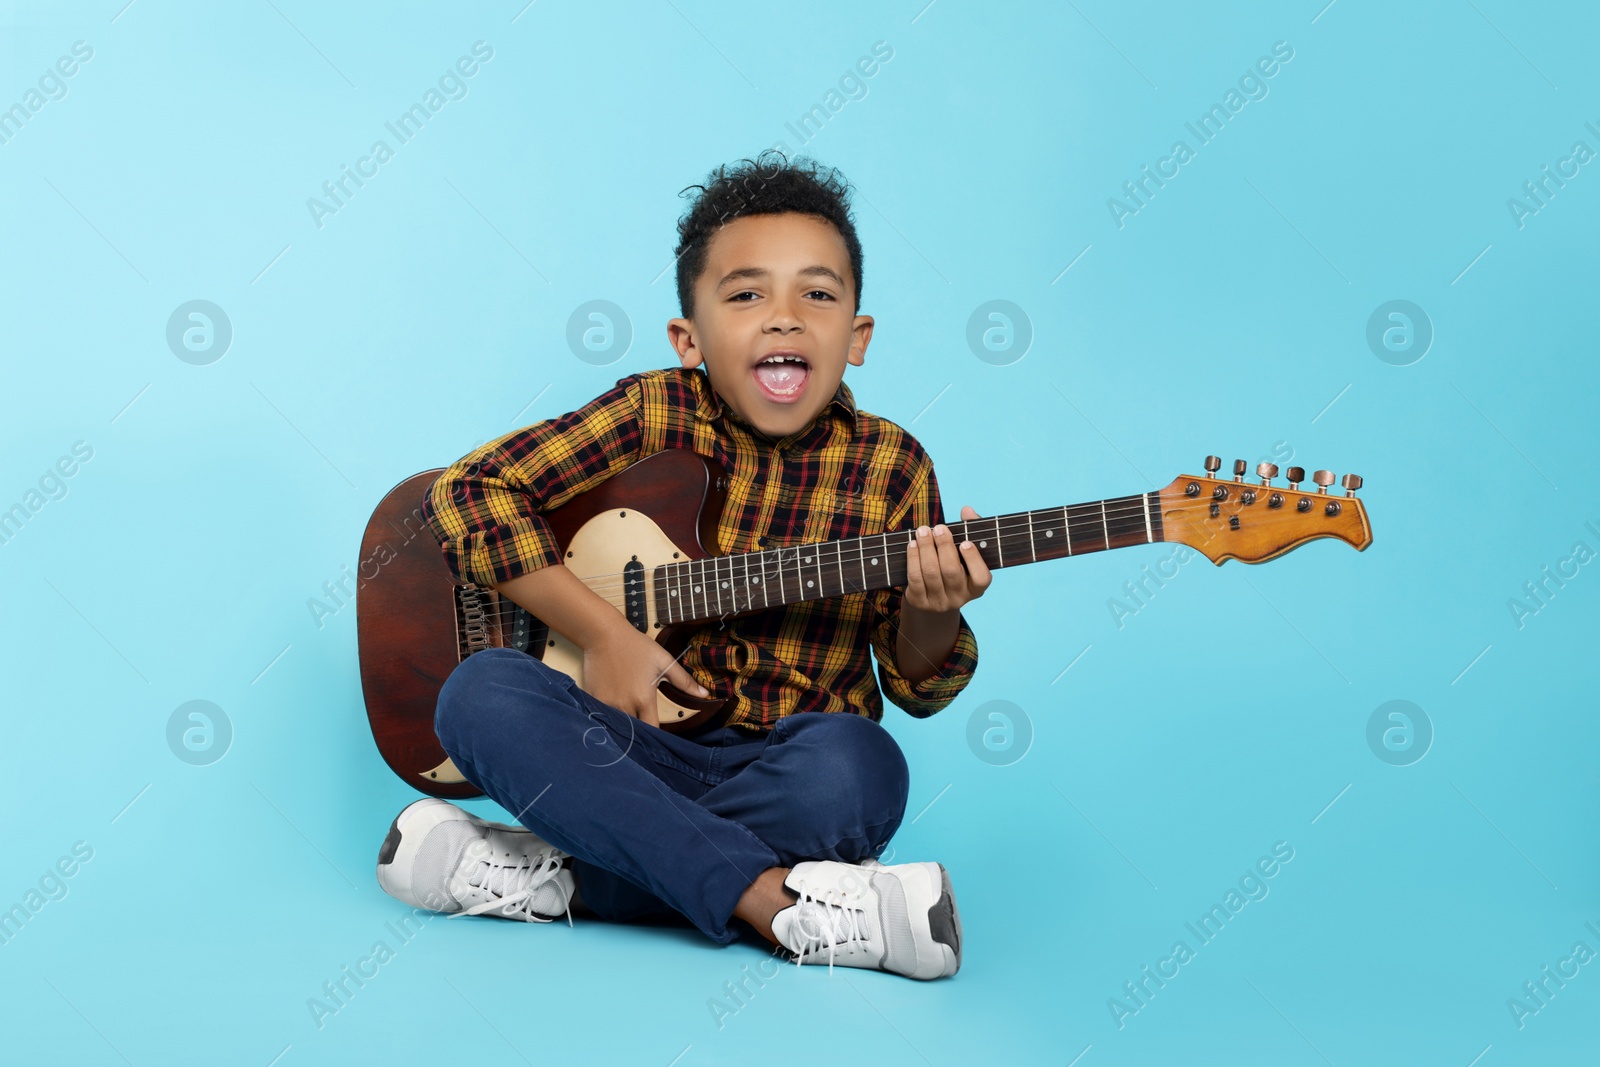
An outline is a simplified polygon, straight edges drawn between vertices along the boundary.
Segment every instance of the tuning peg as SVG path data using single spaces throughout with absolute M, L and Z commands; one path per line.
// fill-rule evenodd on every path
M 1363 479 L 1358 474 L 1347 474 L 1341 479 L 1341 483 L 1347 490 L 1346 497 L 1353 497 L 1356 491 L 1362 487 L 1363 483 Z
M 1205 458 L 1204 465 L 1209 476 L 1214 476 L 1220 468 L 1222 462 L 1219 456 L 1210 455 Z
M 1335 476 L 1334 472 L 1326 470 L 1318 470 L 1313 472 L 1312 479 L 1319 487 L 1318 494 L 1325 494 L 1328 486 L 1332 485 L 1335 480 Z
M 1267 462 L 1258 463 L 1256 470 L 1257 474 L 1261 479 L 1261 485 L 1266 486 L 1270 485 L 1270 480 L 1278 474 L 1279 468 L 1274 464 Z
M 1286 477 L 1288 481 L 1288 488 L 1291 490 L 1297 490 L 1300 482 L 1304 480 L 1305 476 L 1304 468 L 1295 466 L 1297 467 L 1289 467 L 1286 472 Z
M 1233 464 L 1234 476 L 1234 481 L 1239 482 L 1243 482 L 1245 473 L 1248 469 L 1247 462 L 1241 459 L 1236 459 Z

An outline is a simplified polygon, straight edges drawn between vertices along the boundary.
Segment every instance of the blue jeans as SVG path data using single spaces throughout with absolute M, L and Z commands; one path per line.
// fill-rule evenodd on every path
M 814 858 L 856 862 L 882 852 L 903 818 L 910 780 L 901 748 L 881 725 L 854 713 L 805 713 L 781 718 L 770 732 L 756 737 L 726 726 L 683 737 L 643 723 L 581 690 L 572 679 L 532 656 L 505 648 L 473 654 L 454 669 L 440 693 L 434 726 L 444 748 L 463 774 L 531 831 L 575 858 L 573 869 L 582 901 L 604 920 L 627 921 L 681 915 L 717 943 L 729 943 L 748 926 L 732 917 L 739 898 L 762 871 Z

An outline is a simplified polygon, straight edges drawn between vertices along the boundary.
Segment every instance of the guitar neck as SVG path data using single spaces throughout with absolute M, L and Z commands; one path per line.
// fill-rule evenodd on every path
M 663 624 L 698 623 L 789 604 L 905 585 L 907 580 L 907 544 L 915 531 L 903 530 L 855 538 L 693 560 L 657 567 L 652 581 Z M 1164 540 L 1158 491 L 1130 496 L 947 523 L 957 544 L 970 538 L 991 570 Z

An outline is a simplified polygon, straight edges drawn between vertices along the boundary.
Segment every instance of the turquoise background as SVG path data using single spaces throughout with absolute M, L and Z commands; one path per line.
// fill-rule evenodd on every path
M 111 1 L 3 6 L 0 108 L 19 102 L 78 40 L 94 53 L 1 147 L 0 509 L 21 502 L 76 441 L 94 451 L 0 548 L 0 655 L 11 772 L 0 776 L 0 909 L 19 903 L 78 841 L 93 854 L 0 948 L 1 1062 L 305 1065 L 407 1058 L 472 1062 L 1026 1064 L 1542 1064 L 1591 1058 L 1600 1029 L 1600 963 L 1589 962 L 1519 1027 L 1507 1001 L 1582 943 L 1600 953 L 1599 763 L 1594 646 L 1600 566 L 1584 564 L 1518 620 L 1509 602 L 1584 545 L 1600 552 L 1594 324 L 1600 163 L 1589 163 L 1521 226 L 1506 202 L 1600 128 L 1593 6 L 1509 3 L 977 4 L 960 0 L 758 6 L 700 1 L 337 7 L 294 0 L 216 5 Z M 886 714 L 913 767 L 912 802 L 892 855 L 948 865 L 969 942 L 960 976 L 930 985 L 862 971 L 784 968 L 719 1027 L 708 1002 L 764 954 L 673 929 L 431 921 L 319 1029 L 306 1005 L 404 914 L 371 875 L 384 829 L 413 794 L 380 763 L 362 712 L 353 606 L 318 621 L 307 603 L 355 562 L 363 522 L 389 486 L 511 428 L 573 409 L 628 373 L 675 363 L 665 340 L 678 192 L 712 167 L 779 143 L 840 167 L 856 187 L 874 345 L 847 379 L 863 407 L 908 426 L 935 458 L 948 513 L 1014 511 L 1142 491 L 1199 470 L 1205 453 L 1362 473 L 1376 540 L 1366 553 L 1321 541 L 1263 568 L 1192 561 L 1120 622 L 1110 603 L 1172 550 L 1158 546 L 1004 571 L 968 610 L 983 657 L 969 690 L 931 721 Z M 306 204 L 480 40 L 494 56 L 320 228 Z M 234 336 L 222 359 L 195 366 L 167 345 L 168 317 L 191 299 L 223 308 Z M 194 767 L 168 748 L 168 718 L 192 699 L 222 708 L 233 737 L 221 760 Z M 1387 763 L 1367 741 L 1368 719 L 1391 699 L 1419 706 L 1434 735 L 1420 761 Z M 1209 945 L 1185 930 L 1280 841 L 1294 854 Z M 1208 145 L 1185 130 L 1281 40 L 1294 54 Z M 1378 356 L 1366 341 L 1369 316 L 1391 299 L 1415 302 L 1432 325 L 1431 347 Z M 622 307 L 634 336 L 626 352 L 574 353 L 567 320 L 597 298 Z M 973 311 L 994 299 L 1023 309 L 1032 345 L 978 356 L 965 339 Z M 1106 202 L 1182 138 L 1195 156 L 1119 228 Z M 1196 955 L 1119 1027 L 1111 1000 L 1182 938 Z M 834 114 L 826 95 L 881 40 L 894 55 Z M 1013 703 L 1010 751 L 968 746 L 998 699 Z M 817 103 L 829 117 L 803 141 L 787 128 Z

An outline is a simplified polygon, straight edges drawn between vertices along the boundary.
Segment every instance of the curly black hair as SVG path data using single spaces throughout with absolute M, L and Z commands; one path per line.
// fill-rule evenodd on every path
M 692 318 L 694 310 L 694 286 L 705 267 L 710 237 L 722 226 L 740 217 L 795 212 L 819 217 L 835 226 L 845 242 L 855 283 L 855 311 L 859 313 L 862 285 L 862 252 L 849 202 L 850 186 L 839 171 L 803 157 L 790 161 L 779 149 L 767 149 L 755 159 L 745 159 L 710 171 L 704 185 L 690 185 L 679 194 L 693 199 L 678 223 L 677 270 L 676 279 L 682 317 Z

